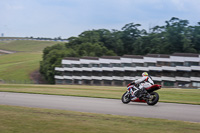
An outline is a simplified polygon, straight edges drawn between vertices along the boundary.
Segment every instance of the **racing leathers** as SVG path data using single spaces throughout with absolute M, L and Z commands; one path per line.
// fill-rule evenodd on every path
M 134 81 L 134 83 L 139 85 L 139 89 L 146 88 L 150 87 L 150 86 L 154 85 L 154 83 L 151 77 L 149 76 L 143 76 L 143 77 Z
M 149 87 L 153 85 L 154 85 L 154 83 L 151 77 L 149 76 L 143 76 L 143 77 L 134 81 L 127 86 L 132 85 L 134 85 L 134 89 L 135 87 L 133 94 L 132 92 L 133 96 L 132 94 L 132 100 L 136 98 L 135 97 L 141 98 L 140 97 L 139 91 L 140 92 L 139 90 L 141 90 Z

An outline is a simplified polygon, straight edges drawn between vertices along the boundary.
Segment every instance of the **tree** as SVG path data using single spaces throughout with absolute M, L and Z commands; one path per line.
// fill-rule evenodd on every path
M 195 50 L 199 53 L 200 53 L 200 22 L 198 22 L 196 26 L 190 26 L 191 38 L 191 44 L 193 44 Z
M 46 47 L 43 51 L 43 59 L 40 63 L 40 73 L 44 75 L 45 78 L 49 83 L 54 84 L 55 82 L 54 78 L 55 72 L 55 67 L 57 67 L 61 66 L 61 61 L 63 58 L 64 57 L 74 57 L 79 56 L 77 55 L 79 54 L 75 53 L 75 51 L 71 49 L 67 49 L 64 44 L 59 44 L 55 45 L 51 47 Z
M 106 47 L 101 45 L 97 43 L 91 44 L 93 43 L 87 42 L 89 43 L 82 43 L 78 45 L 75 47 L 69 47 L 68 44 L 58 44 L 51 47 L 46 47 L 43 51 L 43 59 L 40 63 L 40 73 L 44 75 L 45 78 L 49 83 L 54 84 L 55 82 L 54 78 L 55 72 L 55 67 L 60 67 L 61 65 L 61 60 L 65 57 L 74 57 L 91 56 L 95 56 L 112 55 L 116 55 L 112 50 L 108 50 Z
M 187 37 L 187 28 L 189 23 L 188 20 L 181 20 L 177 18 L 173 17 L 173 18 L 170 19 L 172 20 L 166 21 L 166 25 L 167 24 L 165 27 L 166 31 L 166 37 L 168 44 L 169 42 L 170 47 L 169 47 L 171 52 L 173 53 L 176 52 L 184 52 L 184 44 L 188 46 L 192 46 L 188 43 L 190 42 Z
M 139 30 L 138 27 L 142 25 L 139 24 L 129 23 L 130 24 L 126 24 L 122 29 L 122 36 L 121 38 L 124 44 L 124 49 L 125 47 L 124 52 L 127 54 L 132 54 L 132 51 L 134 51 L 134 45 L 133 45 L 137 40 L 138 39 L 142 37 L 140 36 L 146 35 L 146 31 L 144 30 Z
M 68 43 L 62 44 L 58 44 L 51 47 L 46 47 L 43 51 L 43 59 L 40 63 L 40 71 L 49 82 L 50 83 L 54 83 L 55 67 L 61 66 L 61 60 L 65 57 L 75 57 L 90 56 L 94 56 L 98 57 L 106 55 L 117 55 L 121 56 L 125 54 L 132 54 L 145 55 L 149 53 L 156 54 L 170 54 L 178 52 L 200 53 L 200 22 L 194 26 L 190 26 L 188 20 L 182 20 L 173 16 L 169 21 L 165 21 L 165 25 L 161 26 L 156 26 L 151 29 L 148 34 L 144 29 L 141 30 L 137 28 L 142 25 L 131 23 L 127 24 L 120 30 L 110 30 L 112 31 L 106 29 L 90 30 L 82 32 L 78 37 L 72 37 L 68 38 Z

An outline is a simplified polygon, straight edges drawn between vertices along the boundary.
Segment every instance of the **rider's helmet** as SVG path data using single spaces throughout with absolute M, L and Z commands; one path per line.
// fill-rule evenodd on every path
M 143 72 L 142 75 L 143 76 L 148 76 L 148 73 L 147 72 Z

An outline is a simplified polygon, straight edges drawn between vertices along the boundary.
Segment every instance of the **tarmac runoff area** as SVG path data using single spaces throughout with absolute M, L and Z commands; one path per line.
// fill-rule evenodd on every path
M 154 106 L 150 106 L 145 103 L 138 103 L 132 102 L 128 104 L 124 104 L 118 99 L 110 99 L 96 98 L 78 97 L 68 96 L 48 95 L 36 94 L 16 93 L 4 92 L 0 92 L 0 104 L 5 105 L 9 105 L 29 107 L 46 108 L 51 109 L 55 109 L 75 111 L 84 112 L 97 113 L 108 114 L 119 115 L 132 116 L 150 118 L 157 118 L 173 120 L 177 120 L 195 122 L 200 122 L 200 105 L 183 104 L 169 103 L 165 103 L 159 102 L 155 105 Z

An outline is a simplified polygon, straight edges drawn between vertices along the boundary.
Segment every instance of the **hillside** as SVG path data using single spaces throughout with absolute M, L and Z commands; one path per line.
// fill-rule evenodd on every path
M 22 40 L 16 40 L 14 41 L 0 41 L 0 49 L 11 51 L 17 51 L 15 52 L 17 53 L 0 55 L 0 79 L 1 81 L 0 82 L 13 83 L 32 83 L 34 82 L 32 79 L 31 75 L 34 75 L 33 72 L 37 73 L 38 75 L 39 63 L 42 59 L 42 52 L 45 47 L 54 45 L 55 44 L 59 42 L 47 41 L 42 41 Z
M 0 49 L 14 51 L 32 52 L 35 52 L 42 51 L 45 47 L 50 46 L 51 46 L 57 43 L 58 42 L 50 41 L 44 41 L 28 40 L 15 40 L 13 41 L 0 41 Z

